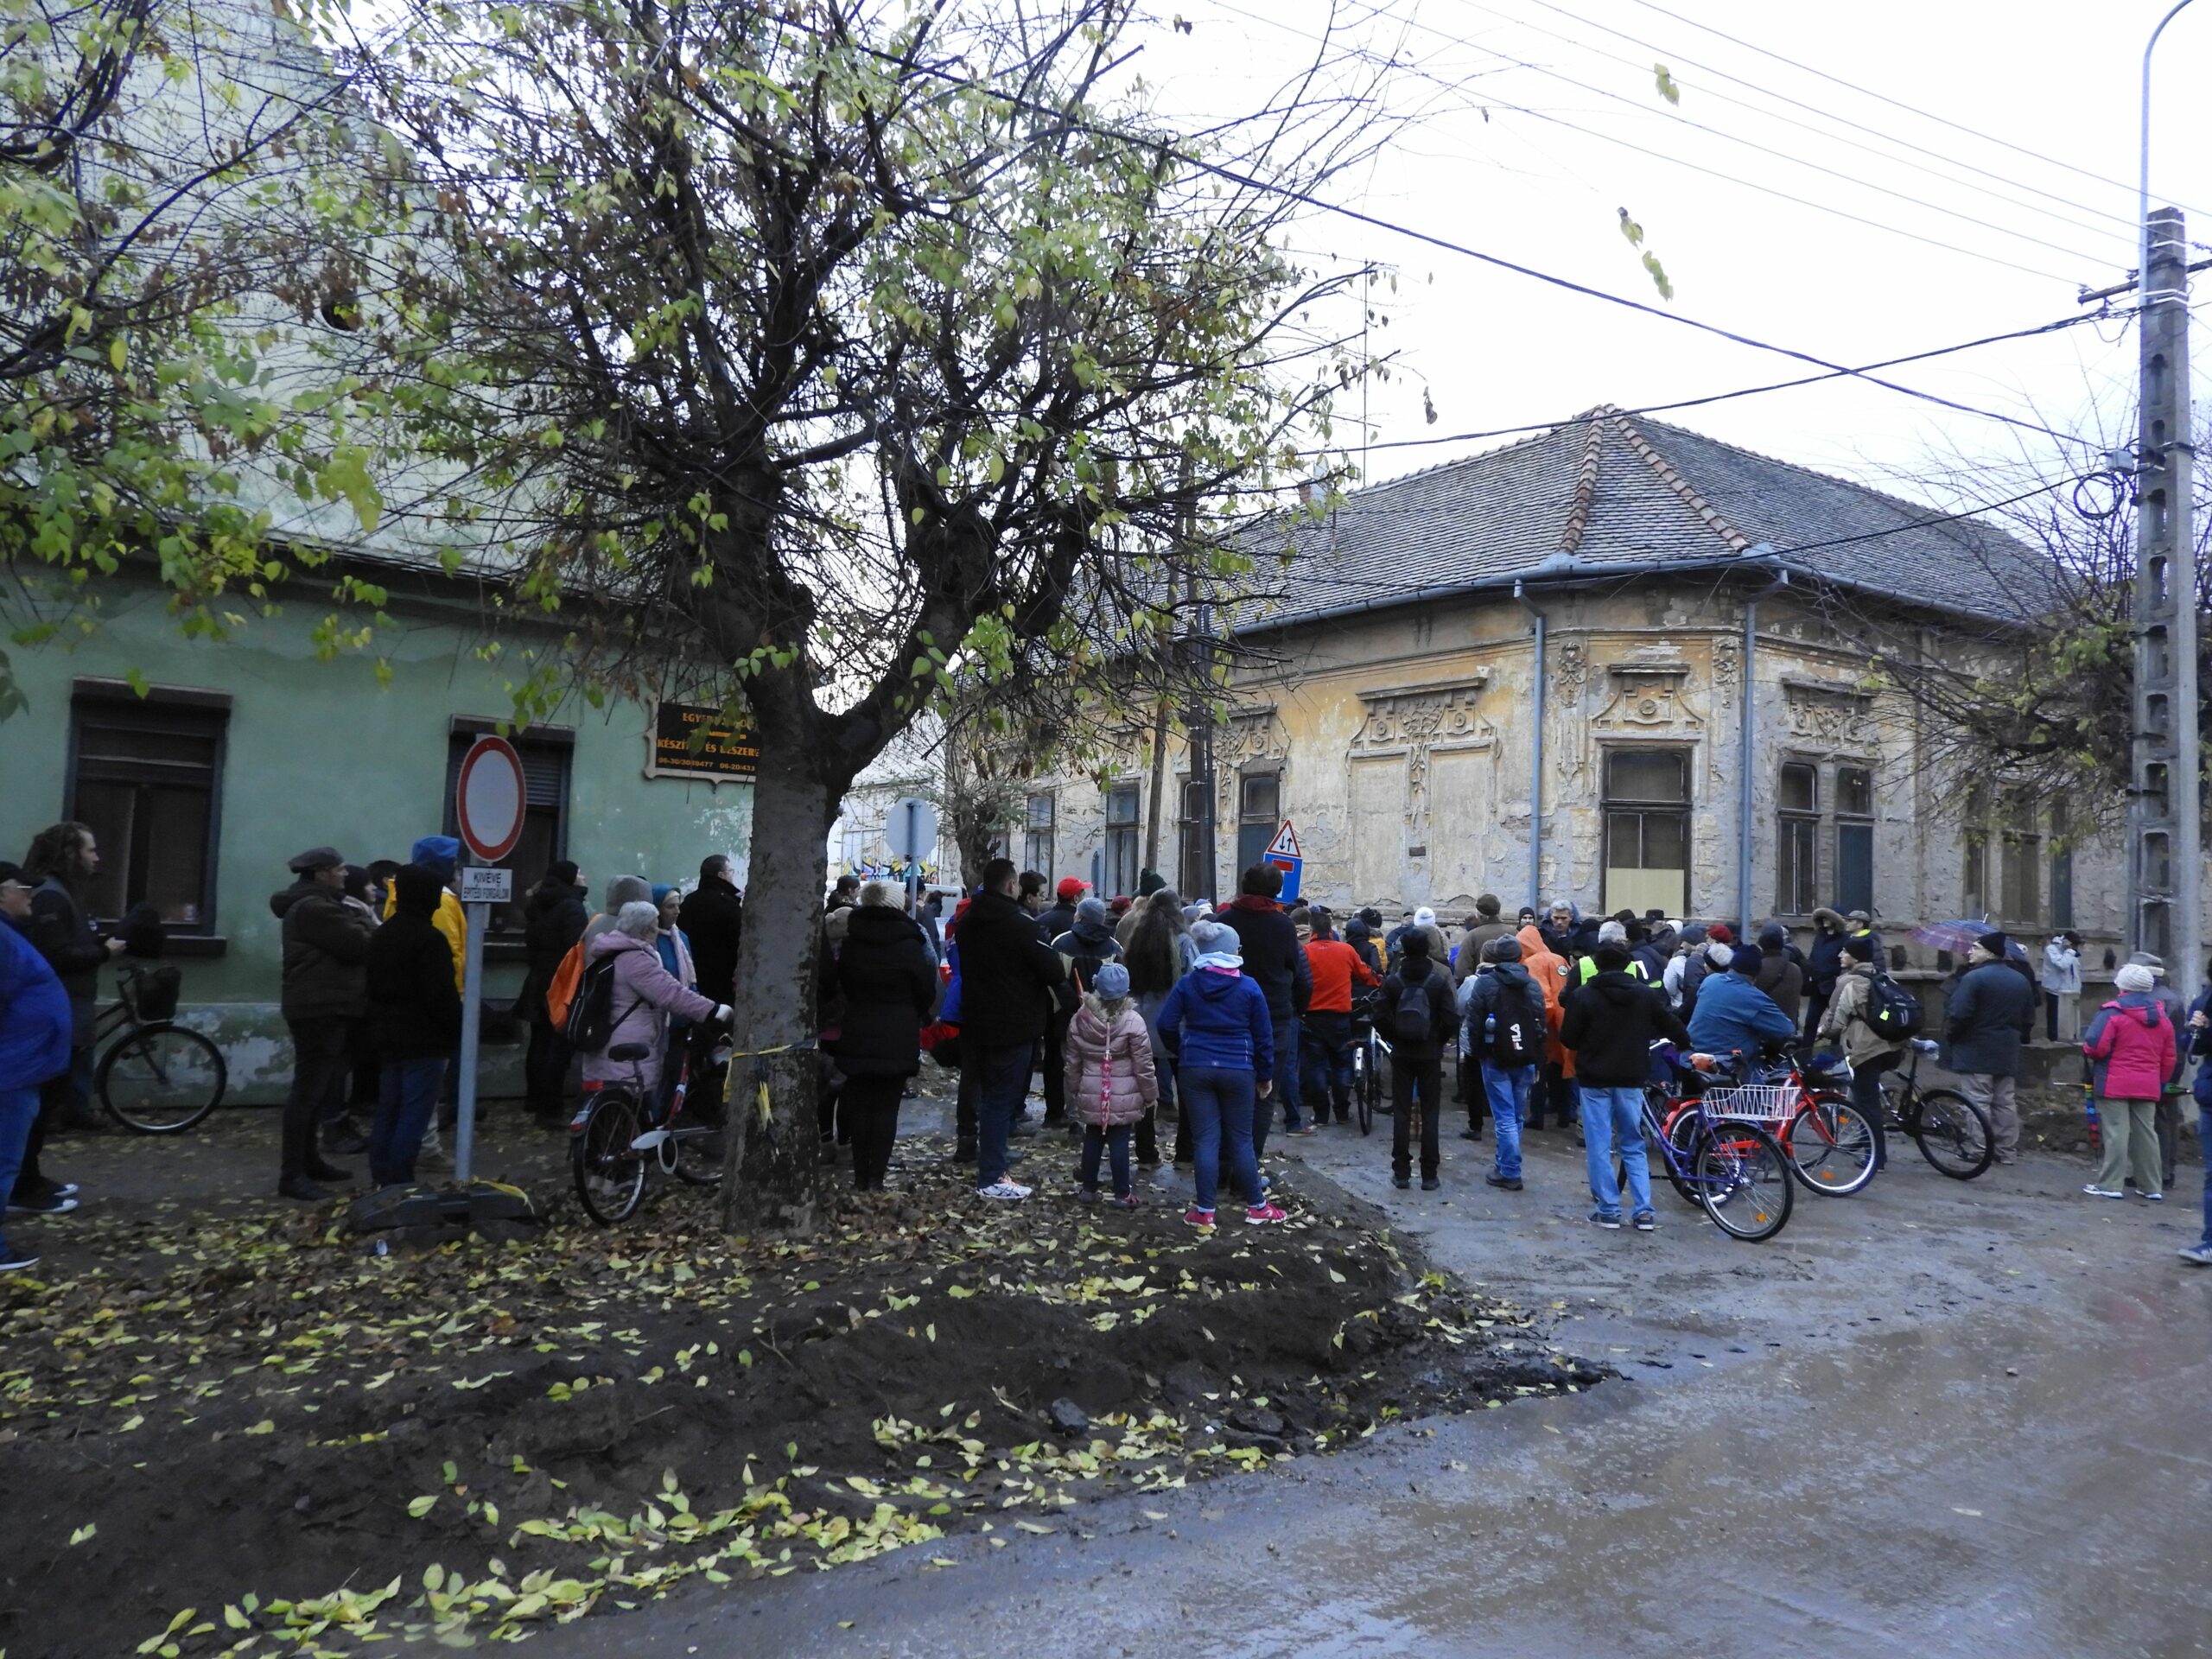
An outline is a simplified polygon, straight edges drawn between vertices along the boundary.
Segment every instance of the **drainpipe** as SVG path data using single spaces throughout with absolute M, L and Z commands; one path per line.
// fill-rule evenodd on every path
M 1748 596 L 1744 607 L 1738 764 L 1741 790 L 1740 793 L 1737 885 L 1737 925 L 1746 938 L 1752 927 L 1752 900 L 1756 720 L 1755 684 L 1758 613 L 1759 601 L 1789 587 L 1789 574 L 1785 569 L 1766 586 Z
M 1541 863 L 1544 817 L 1543 807 L 1544 725 L 1547 703 L 1547 613 L 1527 597 L 1522 582 L 1515 581 L 1512 595 L 1532 619 L 1534 667 L 1531 777 L 1531 823 L 1527 906 L 1541 912 Z

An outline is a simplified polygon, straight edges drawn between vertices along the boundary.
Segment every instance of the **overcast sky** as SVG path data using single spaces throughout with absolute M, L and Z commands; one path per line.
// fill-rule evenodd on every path
M 2133 266 L 2139 66 L 2144 39 L 2169 0 L 2083 9 L 2038 1 L 1860 0 L 1853 6 L 1786 6 L 1732 0 L 1389 0 L 1378 16 L 1372 1 L 1334 14 L 1375 58 L 1395 60 L 1393 104 L 1425 118 L 1373 166 L 1332 184 L 1332 199 L 1386 219 L 1771 342 L 1853 365 L 2077 315 L 2076 289 L 2118 281 Z M 1398 279 L 1374 289 L 1396 377 L 1371 393 L 1370 478 L 1385 479 L 1495 446 L 1491 439 L 1408 448 L 1404 441 L 1545 421 L 1605 402 L 1632 407 L 1729 390 L 1802 372 L 1786 361 L 1368 228 L 1317 217 L 1298 236 L 1316 254 L 1385 262 Z M 2000 425 L 1856 382 L 1832 382 L 1665 416 L 1761 451 L 1854 476 L 1893 481 L 1944 453 L 2017 454 L 2017 435 Z M 1194 122 L 1249 106 L 1313 53 L 1331 10 L 1323 0 L 1162 0 L 1191 29 L 1149 34 L 1140 63 L 1160 112 Z M 1966 404 L 2084 432 L 2100 399 L 2109 419 L 2131 420 L 2135 338 L 2116 321 L 1891 372 L 1889 377 Z M 2202 141 L 2202 90 L 2212 76 L 2212 3 L 2177 19 L 2159 48 L 2152 201 L 2193 207 L 2191 238 L 2212 246 L 2212 156 Z M 1623 207 L 1643 226 L 1675 290 L 1662 302 L 1618 226 Z M 1671 107 L 1656 89 L 1653 65 L 1665 63 L 1681 94 Z M 1747 48 L 1758 48 L 1866 89 L 1854 91 Z

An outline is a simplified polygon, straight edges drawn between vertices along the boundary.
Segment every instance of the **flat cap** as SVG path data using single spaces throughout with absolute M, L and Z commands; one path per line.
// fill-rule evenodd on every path
M 307 874 L 323 869 L 343 866 L 346 861 L 341 854 L 332 847 L 323 846 L 311 849 L 292 857 L 289 861 L 288 868 L 296 874 Z

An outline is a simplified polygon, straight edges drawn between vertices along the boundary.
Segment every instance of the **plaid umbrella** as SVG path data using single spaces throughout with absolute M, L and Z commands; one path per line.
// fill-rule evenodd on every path
M 1912 930 L 1910 938 L 1938 950 L 1963 955 L 1972 945 L 1988 935 L 2000 930 L 1986 920 L 1961 918 L 1924 925 Z

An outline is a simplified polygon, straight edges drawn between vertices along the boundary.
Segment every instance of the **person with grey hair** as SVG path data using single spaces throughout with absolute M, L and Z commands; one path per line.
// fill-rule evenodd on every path
M 601 962 L 613 957 L 612 1018 L 607 1040 L 598 1051 L 583 1056 L 583 1076 L 587 1082 L 637 1084 L 641 1100 L 654 1099 L 669 1016 L 728 1021 L 729 1007 L 687 988 L 663 966 L 657 949 L 661 912 L 647 896 L 624 902 L 607 931 L 584 942 L 587 975 Z M 636 1062 L 610 1058 L 614 1049 L 633 1044 L 646 1045 L 646 1056 Z
M 615 928 L 620 913 L 626 905 L 651 900 L 652 885 L 645 877 L 632 875 L 618 875 L 609 879 L 605 893 L 603 908 L 587 922 L 582 938 L 582 944 L 588 948 L 594 940 Z

